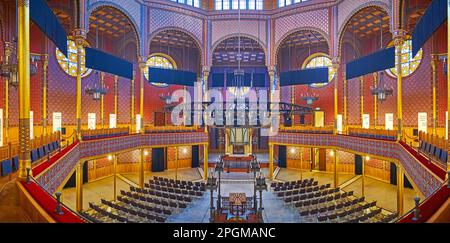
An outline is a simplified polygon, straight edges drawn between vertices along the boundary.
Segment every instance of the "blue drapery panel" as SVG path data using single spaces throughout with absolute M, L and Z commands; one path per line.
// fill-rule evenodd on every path
M 151 67 L 149 69 L 149 82 L 154 83 L 165 83 L 171 85 L 173 85 L 194 86 L 194 84 L 197 80 L 197 73 L 193 72 L 170 69 L 155 68 Z
M 129 79 L 133 79 L 133 64 L 127 61 L 117 57 L 93 48 L 86 48 L 86 67 L 96 70 L 101 71 L 119 76 L 125 78 Z
M 9 160 L 5 160 L 1 162 L 0 161 L 1 165 L 1 176 L 3 177 L 8 175 L 12 173 L 13 172 L 13 168 L 12 165 L 11 160 L 7 159 Z
M 41 0 L 30 0 L 30 18 L 39 28 L 58 48 L 61 52 L 67 56 L 67 33 L 59 22 L 57 17 L 54 14 L 52 10 L 48 7 L 47 1 Z
M 372 73 L 388 69 L 395 67 L 395 47 L 391 47 L 374 53 L 370 55 L 363 57 L 346 64 L 346 79 L 348 80 Z
M 281 168 L 286 168 L 287 166 L 287 150 L 286 146 L 281 146 L 280 144 L 279 149 L 278 162 L 278 166 Z
M 225 79 L 225 74 L 223 73 L 213 73 L 212 76 L 212 82 L 211 87 L 216 88 L 224 87 Z
M 322 67 L 320 68 L 314 68 L 298 70 L 296 71 L 282 72 L 280 76 L 280 84 L 283 88 L 285 86 L 300 85 L 304 85 L 318 83 L 327 83 L 329 78 L 329 67 Z
M 425 13 L 419 21 L 416 26 L 413 32 L 412 39 L 412 46 L 413 56 L 415 56 L 427 41 L 440 26 L 444 23 L 447 18 L 447 0 L 433 0 L 429 7 L 427 9 Z
M 244 87 L 266 87 L 265 83 L 266 75 L 263 73 L 245 73 L 244 76 L 244 81 L 242 85 Z M 235 77 L 234 73 L 227 73 L 226 78 L 227 76 L 226 85 L 228 87 L 236 87 L 237 85 L 235 82 Z
M 165 157 L 164 148 L 152 148 L 152 172 L 163 172 L 165 167 Z
M 196 145 L 192 146 L 192 168 L 196 168 L 199 167 L 199 145 Z

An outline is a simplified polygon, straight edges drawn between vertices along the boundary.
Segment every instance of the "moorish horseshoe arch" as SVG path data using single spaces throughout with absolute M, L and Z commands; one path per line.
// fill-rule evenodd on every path
M 140 42 L 141 44 L 141 38 L 139 34 L 139 28 L 137 28 L 138 25 L 128 12 L 122 7 L 115 3 L 111 2 L 101 1 L 103 2 L 97 2 L 91 5 L 86 16 L 88 20 L 87 22 L 86 20 L 87 28 L 89 28 L 90 19 L 89 21 L 89 19 L 92 14 L 93 13 L 98 10 L 102 8 L 112 8 L 124 15 L 127 18 L 131 25 L 134 30 L 134 34 L 136 39 L 136 56 L 139 57 L 141 53 L 141 48 Z
M 274 47 L 275 52 L 273 56 L 274 60 L 272 62 L 273 66 L 277 66 L 278 64 L 279 54 L 280 48 L 286 39 L 291 35 L 298 32 L 303 31 L 313 31 L 317 32 L 323 36 L 324 37 L 328 47 L 328 52 L 331 52 L 330 40 L 330 36 L 320 29 L 315 27 L 301 27 L 292 30 L 283 35 L 278 42 L 278 43 L 275 44 L 275 49 Z M 331 58 L 332 55 L 330 55 L 332 53 L 328 53 L 328 54 Z
M 239 35 L 238 33 L 235 33 L 231 34 L 224 36 L 216 41 L 212 46 L 210 53 L 208 57 L 208 65 L 211 66 L 212 66 L 213 62 L 213 57 L 212 59 L 215 50 L 220 43 L 227 39 L 235 37 L 239 37 Z M 253 40 L 257 42 L 263 51 L 265 55 L 265 63 L 268 68 L 270 62 L 268 57 L 268 53 L 267 46 L 255 37 L 251 35 L 242 33 L 241 36 L 242 37 L 248 38 Z
M 393 22 L 392 10 L 385 3 L 378 1 L 373 1 L 364 4 L 353 10 L 347 17 L 343 23 L 344 23 L 340 28 L 338 32 L 339 37 L 338 38 L 337 49 L 338 47 L 338 57 L 342 56 L 342 46 L 345 34 L 345 30 L 347 29 L 348 25 L 353 17 L 358 13 L 364 9 L 372 7 L 378 8 L 379 9 L 385 13 L 390 17 L 390 19 L 389 23 L 391 32 L 393 31 L 393 26 L 392 22 Z
M 179 27 L 171 26 L 168 26 L 157 29 L 148 35 L 148 39 L 146 44 L 150 52 L 150 47 L 151 43 L 157 34 L 161 33 L 161 32 L 173 30 L 174 31 L 179 31 L 187 35 L 194 40 L 195 45 L 198 49 L 199 51 L 200 63 L 199 67 L 201 68 L 203 66 L 205 55 L 204 56 L 204 51 L 202 47 L 201 42 L 196 38 L 194 34 L 193 34 L 188 30 Z M 145 56 L 145 61 L 152 54 L 148 52 L 146 58 Z

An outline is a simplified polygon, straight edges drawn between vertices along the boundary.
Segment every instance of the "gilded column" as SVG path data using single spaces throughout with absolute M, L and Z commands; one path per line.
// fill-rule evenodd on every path
M 86 36 L 86 31 L 82 29 L 76 29 L 73 34 L 77 48 L 77 66 L 76 89 L 76 117 L 77 129 L 76 129 L 78 140 L 81 140 L 81 124 L 82 102 L 82 61 Z
M 405 32 L 402 30 L 397 30 L 394 35 L 394 41 L 396 48 L 396 58 L 397 80 L 397 140 L 401 141 L 403 134 L 402 135 L 403 128 L 403 124 L 402 101 L 402 72 L 403 74 L 402 67 L 402 47 L 404 43 L 405 39 Z
M 5 144 L 9 142 L 9 80 L 10 82 L 9 78 L 6 78 L 5 81 L 5 121 L 4 119 L 5 127 Z M 13 47 L 12 43 L 6 42 L 5 45 L 5 64 L 7 65 L 9 64 L 9 60 L 12 54 Z
M 343 108 L 343 127 L 344 133 L 347 133 L 348 129 L 347 127 L 348 125 L 348 113 L 347 109 L 348 99 L 348 82 L 346 78 L 346 74 L 344 73 L 343 72 L 344 80 L 344 86 L 343 91 L 344 95 Z
M 334 134 L 337 134 L 338 132 L 338 90 L 339 80 L 336 76 L 335 78 L 334 83 Z M 339 64 L 337 60 L 339 60 L 339 58 L 335 58 L 333 65 L 333 67 L 337 72 L 339 69 Z M 339 73 L 338 71 L 337 73 Z
M 118 82 L 119 78 L 116 74 L 114 77 L 114 113 L 116 116 L 116 123 L 118 124 L 118 94 L 119 94 L 118 87 Z
M 104 128 L 105 124 L 104 119 L 104 96 L 102 93 L 100 101 L 100 116 L 101 124 L 101 128 Z M 100 75 L 101 83 L 101 87 L 105 87 L 104 82 L 105 77 L 105 73 L 103 72 L 102 71 Z
M 434 54 L 431 55 L 432 79 L 432 93 L 433 113 L 432 122 L 433 130 L 433 134 L 436 135 L 437 133 L 436 128 L 437 130 L 437 92 L 436 88 L 437 78 L 437 56 Z
M 397 211 L 399 216 L 403 215 L 404 211 L 404 175 L 403 170 L 400 165 L 397 165 Z
M 378 96 L 376 95 L 374 95 L 374 127 L 376 130 L 378 123 Z M 374 87 L 378 87 L 379 79 L 378 74 L 376 71 L 374 74 L 373 72 L 374 82 Z
M 365 164 L 367 157 L 363 157 L 362 162 L 362 178 L 361 176 L 362 184 L 361 182 L 362 186 L 361 190 L 362 194 L 362 197 L 366 196 L 365 195 Z
M 29 0 L 18 1 L 18 44 L 17 50 L 18 56 L 18 73 L 19 89 L 18 93 L 19 97 L 19 174 L 18 176 L 19 180 L 25 180 L 27 177 L 27 169 L 30 169 L 30 175 L 32 174 L 31 170 L 30 147 L 30 37 L 29 32 L 30 28 L 29 9 Z
M 145 153 L 144 149 L 140 149 L 140 158 L 139 175 L 139 184 L 140 188 L 144 188 L 144 169 L 145 157 Z
M 144 128 L 145 128 L 144 123 L 144 77 L 145 69 L 147 68 L 146 63 L 140 58 L 141 60 L 139 64 L 140 70 L 140 114 L 141 118 L 140 131 L 141 133 L 145 133 Z
M 364 123 L 363 119 L 364 111 L 364 78 L 362 77 L 359 78 L 360 82 L 360 115 L 361 123 L 361 127 L 363 127 L 363 123 Z
M 334 188 L 338 188 L 339 186 L 338 169 L 339 159 L 339 155 L 337 150 L 336 149 L 332 150 L 334 151 Z
M 136 129 L 135 128 L 136 119 L 135 118 L 135 74 L 133 71 L 133 78 L 131 81 L 131 86 L 130 91 L 131 93 L 130 98 L 131 96 L 130 107 L 131 105 L 130 111 L 131 133 L 135 133 Z
M 291 86 L 291 104 L 295 104 L 295 86 Z M 293 112 L 292 112 L 291 117 L 291 123 L 293 127 L 294 125 L 295 117 Z M 292 111 L 293 111 L 294 108 L 292 106 Z
M 274 146 L 273 144 L 269 144 L 269 180 L 273 180 L 274 178 Z
M 113 190 L 113 196 L 114 200 L 117 200 L 117 155 L 113 155 L 113 171 L 114 169 L 113 176 L 113 184 L 114 184 L 113 188 L 114 192 Z
M 43 135 L 47 135 L 47 125 L 48 121 L 47 114 L 47 100 L 48 80 L 48 73 L 47 75 L 48 67 L 48 55 L 45 55 L 44 57 L 43 68 L 43 72 L 42 91 L 42 117 L 43 131 Z
M 82 212 L 83 208 L 83 163 L 84 162 L 80 161 L 79 162 L 76 166 L 76 211 L 78 212 Z
M 447 94 L 450 94 L 450 65 L 447 65 Z M 450 126 L 450 95 L 447 95 L 447 107 L 449 114 L 447 121 Z M 450 48 L 450 26 L 448 23 L 447 26 L 447 47 Z M 448 0 L 447 1 L 447 15 L 450 16 L 450 1 Z M 447 171 L 450 171 L 450 160 L 448 160 L 447 163 Z M 447 52 L 447 61 L 449 61 L 450 59 L 450 53 L 448 50 Z M 450 129 L 448 129 L 448 137 L 450 140 Z M 448 172 L 447 175 L 447 179 L 450 179 L 449 176 Z M 446 145 L 448 146 L 448 149 L 450 149 L 450 146 Z M 450 151 L 450 150 L 448 151 L 449 153 Z

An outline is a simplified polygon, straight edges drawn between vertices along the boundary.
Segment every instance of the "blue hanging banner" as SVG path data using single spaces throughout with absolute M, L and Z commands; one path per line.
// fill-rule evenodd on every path
M 67 33 L 59 22 L 58 19 L 53 12 L 48 6 L 47 1 L 41 0 L 30 0 L 30 18 L 39 28 L 57 47 L 66 57 L 67 55 Z
M 433 0 L 422 17 L 417 24 L 413 32 L 412 39 L 412 46 L 413 56 L 416 56 L 419 51 L 427 41 L 433 34 L 448 18 L 447 13 L 447 0 Z
M 133 79 L 133 64 L 125 60 L 93 48 L 86 48 L 86 67 L 92 69 L 120 76 L 121 77 L 129 79 Z
M 346 79 L 348 80 L 372 73 L 388 69 L 395 67 L 395 46 L 390 48 L 386 49 L 376 52 L 372 54 L 358 59 L 346 64 Z
M 222 88 L 224 87 L 225 79 L 225 74 L 223 73 L 214 73 L 211 75 L 212 81 L 211 87 L 216 88 Z
M 298 70 L 296 71 L 282 72 L 280 76 L 280 86 L 284 87 L 285 86 L 302 85 L 306 85 L 318 83 L 328 83 L 329 75 L 329 67 L 321 67 L 319 68 L 314 68 Z
M 197 82 L 197 73 L 193 72 L 177 70 L 173 69 L 167 69 L 150 67 L 149 70 L 149 82 L 154 83 L 163 83 L 171 85 L 173 85 L 194 86 L 195 82 Z

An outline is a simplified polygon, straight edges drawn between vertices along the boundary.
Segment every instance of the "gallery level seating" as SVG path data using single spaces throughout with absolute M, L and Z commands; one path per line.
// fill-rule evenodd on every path
M 163 133 L 180 133 L 195 132 L 199 131 L 199 128 L 194 126 L 193 127 L 181 126 L 166 126 L 162 127 L 156 126 L 146 126 L 145 128 L 145 132 L 146 134 Z
M 282 132 L 293 133 L 297 133 L 316 134 L 333 134 L 333 127 L 328 126 L 326 127 L 322 127 L 302 126 L 296 126 L 294 127 L 283 127 L 279 130 Z
M 397 132 L 393 130 L 373 129 L 353 128 L 349 128 L 347 133 L 351 136 L 361 137 L 363 138 L 380 139 L 385 140 L 396 141 L 397 137 Z
M 419 140 L 420 144 L 419 147 L 419 151 L 435 161 L 445 166 L 446 166 L 447 161 L 448 157 L 448 142 L 445 138 L 441 138 L 441 137 L 429 134 L 427 134 L 423 132 L 419 132 Z
M 352 191 L 348 192 L 343 192 L 338 188 L 330 188 L 331 184 L 319 185 L 312 179 L 306 179 L 304 180 L 280 183 L 273 183 L 271 187 L 273 191 L 281 201 L 282 199 L 286 205 L 296 208 L 299 212 L 302 222 L 321 223 L 356 223 L 360 222 L 369 223 L 387 223 L 395 220 L 396 215 L 385 212 L 380 208 L 376 206 L 376 202 L 366 203 L 364 197 L 359 198 L 355 197 Z
M 170 215 L 179 213 L 184 209 L 192 202 L 196 199 L 202 197 L 205 190 L 205 183 L 196 183 L 185 181 L 174 180 L 155 176 L 154 180 L 150 180 L 149 183 L 145 183 L 145 189 L 130 187 L 130 191 L 125 191 L 121 190 L 120 194 L 115 201 L 102 200 L 100 205 L 90 204 L 91 209 L 85 213 L 89 218 L 94 218 L 99 221 L 104 222 L 135 223 L 164 223 Z
M 30 141 L 31 150 L 30 153 L 30 157 L 33 164 L 35 164 L 41 161 L 51 155 L 61 147 L 60 138 L 60 133 L 58 132 L 44 136 L 36 137 Z M 7 176 L 15 172 L 19 169 L 19 160 L 18 156 L 19 152 L 18 143 L 17 142 L 13 143 L 9 143 L 2 147 L 0 147 L 0 177 Z
M 106 129 L 86 130 L 82 130 L 81 133 L 82 140 L 88 140 L 99 139 L 110 138 L 114 137 L 127 135 L 130 133 L 130 129 L 128 127 L 124 128 L 120 128 Z

